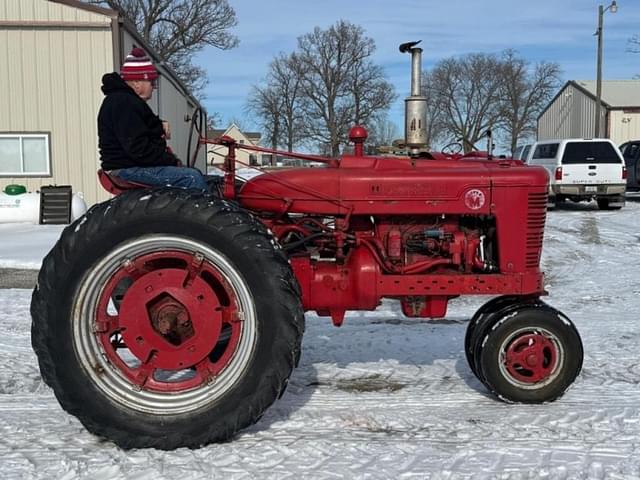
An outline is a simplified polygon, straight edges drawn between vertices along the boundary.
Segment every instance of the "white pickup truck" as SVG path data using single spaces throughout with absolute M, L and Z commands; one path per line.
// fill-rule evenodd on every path
M 558 202 L 569 200 L 577 202 L 595 199 L 600 209 L 620 209 L 625 203 L 625 194 L 627 173 L 624 160 L 618 148 L 610 139 L 564 139 L 560 140 L 546 140 L 535 142 L 527 160 L 528 165 L 541 165 L 549 171 L 550 178 L 549 193 L 549 206 L 553 207 Z

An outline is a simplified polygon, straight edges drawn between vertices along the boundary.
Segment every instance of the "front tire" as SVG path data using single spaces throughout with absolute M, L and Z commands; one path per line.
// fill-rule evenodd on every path
M 492 326 L 491 319 L 495 313 L 508 306 L 517 304 L 522 301 L 521 297 L 505 295 L 493 298 L 481 306 L 475 313 L 467 326 L 465 337 L 465 353 L 468 364 L 473 373 L 479 377 L 475 358 L 479 340 L 485 332 L 487 325 Z
M 573 382 L 581 370 L 583 358 L 583 349 L 580 337 L 573 323 L 558 311 L 545 305 L 533 305 L 520 308 L 500 318 L 482 337 L 476 359 L 483 377 L 483 383 L 500 398 L 510 402 L 533 403 L 550 402 L 561 396 Z
M 232 203 L 177 189 L 129 192 L 91 209 L 86 216 L 68 227 L 44 261 L 32 300 L 32 341 L 44 380 L 50 385 L 63 408 L 78 417 L 88 430 L 113 441 L 123 448 L 152 447 L 166 449 L 197 446 L 230 438 L 238 431 L 256 422 L 267 408 L 283 393 L 299 353 L 304 323 L 299 288 L 288 263 L 263 225 Z

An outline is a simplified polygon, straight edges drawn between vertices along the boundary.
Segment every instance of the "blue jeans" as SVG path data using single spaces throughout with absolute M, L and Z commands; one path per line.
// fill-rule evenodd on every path
M 194 168 L 171 166 L 159 166 L 155 167 L 132 167 L 118 170 L 115 175 L 123 180 L 141 183 L 156 186 L 168 186 L 179 187 L 187 189 L 199 189 L 204 191 L 208 191 L 208 187 L 203 175 L 200 171 Z

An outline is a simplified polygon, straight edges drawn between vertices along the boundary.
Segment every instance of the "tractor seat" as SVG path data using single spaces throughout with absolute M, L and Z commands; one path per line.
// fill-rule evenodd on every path
M 110 193 L 116 195 L 128 190 L 137 189 L 151 188 L 151 185 L 135 182 L 126 181 L 119 178 L 115 175 L 111 175 L 102 169 L 98 169 L 98 175 L 99 181 L 102 187 Z

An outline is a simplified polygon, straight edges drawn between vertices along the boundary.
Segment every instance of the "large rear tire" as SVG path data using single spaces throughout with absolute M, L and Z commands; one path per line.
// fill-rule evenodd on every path
M 304 321 L 298 285 L 286 258 L 263 225 L 250 215 L 229 202 L 176 189 L 128 192 L 91 209 L 85 216 L 67 228 L 44 261 L 32 299 L 32 342 L 44 380 L 50 385 L 63 408 L 79 418 L 89 431 L 111 440 L 123 448 L 152 447 L 166 449 L 197 446 L 229 439 L 238 431 L 256 422 L 267 408 L 282 394 L 299 355 Z

